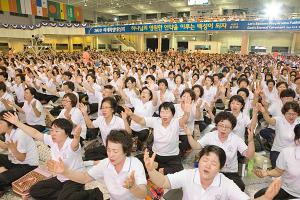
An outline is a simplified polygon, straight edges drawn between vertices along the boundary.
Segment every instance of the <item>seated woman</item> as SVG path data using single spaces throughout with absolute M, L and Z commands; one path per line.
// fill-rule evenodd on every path
M 15 126 L 15 125 L 4 119 L 4 113 L 13 113 L 10 111 L 2 111 L 0 114 L 0 134 L 5 134 L 5 142 L 0 140 L 0 149 L 8 150 L 8 155 L 4 154 L 0 154 L 0 197 L 3 195 L 6 188 L 11 186 L 11 183 L 31 171 L 37 167 L 39 163 L 38 152 L 34 140 L 23 132 L 23 131 Z
M 300 198 L 300 172 L 299 168 L 300 164 L 300 124 L 297 124 L 294 129 L 295 136 L 294 139 L 296 146 L 292 146 L 284 148 L 280 153 L 276 162 L 276 168 L 271 170 L 265 170 L 255 169 L 254 172 L 260 178 L 269 176 L 274 177 L 280 177 L 281 175 L 282 184 L 281 188 L 278 194 L 273 198 L 277 200 L 284 199 L 296 199 Z M 266 189 L 262 189 L 255 194 L 255 197 L 259 197 L 265 194 Z
M 147 183 L 144 169 L 142 163 L 137 158 L 130 156 L 132 148 L 132 140 L 129 134 L 124 130 L 112 130 L 106 138 L 106 145 L 108 158 L 104 159 L 87 171 L 82 172 L 71 169 L 61 160 L 58 161 L 52 160 L 47 163 L 48 169 L 54 173 L 61 174 L 73 181 L 83 184 L 85 184 L 94 180 L 103 180 L 109 192 L 111 200 L 132 200 L 145 198 L 146 194 L 146 185 Z M 77 199 L 103 199 L 103 195 L 98 188 L 93 191 L 95 192 L 85 191 L 81 191 Z
M 227 177 L 235 182 L 243 192 L 245 188 L 245 185 L 242 180 L 238 173 L 238 161 L 237 152 L 246 157 L 249 158 L 253 157 L 255 152 L 255 148 L 253 138 L 253 131 L 248 128 L 248 147 L 245 143 L 244 140 L 231 131 L 235 128 L 237 121 L 233 114 L 229 112 L 224 112 L 224 111 L 217 114 L 215 118 L 215 123 L 217 127 L 217 130 L 206 134 L 203 137 L 197 141 L 195 141 L 190 130 L 186 126 L 185 131 L 186 135 L 187 133 L 189 143 L 193 149 L 201 149 L 207 145 L 215 145 L 221 147 L 226 153 L 226 162 L 224 167 L 221 172 Z
M 71 122 L 66 119 L 61 118 L 53 120 L 50 135 L 41 133 L 35 129 L 20 122 L 17 117 L 11 113 L 4 114 L 4 119 L 9 122 L 13 124 L 22 130 L 27 134 L 33 138 L 39 141 L 43 142 L 50 147 L 51 155 L 51 159 L 56 161 L 61 160 L 67 164 L 70 169 L 79 170 L 84 170 L 84 165 L 82 160 L 81 151 L 81 146 L 79 145 L 81 129 L 79 125 L 74 129 L 73 134 L 73 139 L 71 139 L 72 135 L 73 126 Z M 65 177 L 61 175 L 56 176 L 51 178 L 43 181 L 41 181 L 31 187 L 30 191 L 30 195 L 35 199 L 40 200 L 46 199 L 51 200 L 64 200 L 68 199 L 70 200 L 77 199 L 77 192 L 83 189 L 83 185 L 72 181 Z
M 268 123 L 270 125 L 275 126 L 275 137 L 273 145 L 270 154 L 270 158 L 272 166 L 272 168 L 276 168 L 276 161 L 282 149 L 286 147 L 294 146 L 295 144 L 293 140 L 295 135 L 294 131 L 293 131 L 295 126 L 300 123 L 300 108 L 298 103 L 296 102 L 288 102 L 283 105 L 283 106 L 281 110 L 283 115 L 275 117 L 270 117 L 268 113 L 264 107 L 260 104 L 259 108 L 262 113 L 264 118 Z
M 144 161 L 151 181 L 159 187 L 167 189 L 175 189 L 182 188 L 183 192 L 183 200 L 209 200 L 213 199 L 232 200 L 247 200 L 251 198 L 239 189 L 239 188 L 234 182 L 219 172 L 224 166 L 227 159 L 225 151 L 220 147 L 212 145 L 208 145 L 201 150 L 199 154 L 200 159 L 199 160 L 198 168 L 194 169 L 185 169 L 174 174 L 169 174 L 165 176 L 155 170 L 155 153 L 150 157 L 146 149 L 144 156 Z M 279 190 L 280 186 L 280 181 L 276 179 L 270 186 L 266 193 L 261 197 L 255 200 L 272 200 Z
M 36 99 L 35 100 L 36 91 L 33 87 L 29 87 L 25 89 L 24 93 L 24 97 L 25 101 L 23 106 L 22 108 L 17 105 L 13 102 L 9 102 L 13 105 L 12 106 L 16 108 L 18 112 L 25 114 L 26 122 L 26 124 L 32 127 L 41 132 L 45 131 L 46 126 L 45 119 L 45 115 L 43 107 L 40 101 Z
M 175 118 L 175 108 L 172 102 L 166 102 L 162 103 L 159 107 L 159 117 L 141 117 L 133 113 L 132 113 L 130 109 L 126 108 L 127 115 L 129 115 L 133 121 L 143 126 L 153 128 L 153 133 L 154 139 L 153 144 L 152 151 L 157 154 L 156 161 L 158 164 L 159 171 L 164 174 L 174 173 L 183 169 L 181 158 L 179 154 L 179 136 L 180 128 L 183 128 L 187 122 L 192 108 L 191 104 L 186 102 L 191 102 L 191 98 L 189 96 L 189 100 L 186 100 L 183 108 L 184 114 L 181 118 Z
M 81 127 L 81 132 L 80 134 L 81 140 L 82 142 L 85 138 L 86 140 L 86 133 L 87 129 L 84 118 L 79 108 L 76 107 L 78 100 L 77 96 L 73 93 L 66 93 L 63 97 L 62 101 L 63 109 L 57 117 L 58 118 L 64 118 L 70 121 L 75 125 L 80 125 Z M 51 114 L 50 112 L 46 112 L 47 116 L 49 117 L 50 121 L 54 121 L 55 119 Z
M 92 152 L 85 152 L 85 159 L 88 160 L 100 160 L 106 158 L 107 156 L 105 147 L 106 143 L 105 143 L 107 135 L 109 134 L 111 130 L 116 129 L 125 129 L 130 135 L 131 131 L 131 130 L 128 123 L 126 114 L 123 111 L 122 118 L 119 117 L 115 115 L 118 106 L 116 100 L 112 97 L 104 97 L 101 103 L 101 111 L 102 115 L 99 115 L 97 119 L 92 121 L 89 117 L 89 115 L 87 111 L 87 106 L 81 103 L 80 105 L 80 109 L 84 117 L 84 119 L 88 128 L 99 128 L 101 133 L 101 138 L 104 146 L 100 146 L 97 150 L 97 155 L 92 155 L 95 150 L 91 149 Z

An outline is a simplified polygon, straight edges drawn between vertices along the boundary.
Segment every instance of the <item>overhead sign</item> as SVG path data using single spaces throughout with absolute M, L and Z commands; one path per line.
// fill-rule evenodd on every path
M 248 21 L 229 21 L 207 22 L 192 22 L 170 23 L 148 24 L 126 25 L 107 26 L 89 27 L 85 29 L 85 34 L 102 34 L 125 33 L 138 33 L 161 32 L 179 32 L 202 31 L 234 31 L 251 30 L 255 31 L 282 30 L 300 30 L 300 19 L 292 19 L 290 20 L 270 20 Z

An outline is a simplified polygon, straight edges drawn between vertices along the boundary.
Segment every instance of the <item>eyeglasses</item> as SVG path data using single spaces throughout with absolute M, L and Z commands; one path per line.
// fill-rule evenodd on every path
M 232 129 L 231 127 L 228 127 L 223 124 L 218 124 L 217 126 L 218 128 L 228 130 L 228 131 Z
M 292 117 L 294 117 L 298 115 L 297 113 L 286 113 L 285 115 Z
M 110 107 L 101 107 L 100 109 L 102 110 L 106 110 L 112 108 Z

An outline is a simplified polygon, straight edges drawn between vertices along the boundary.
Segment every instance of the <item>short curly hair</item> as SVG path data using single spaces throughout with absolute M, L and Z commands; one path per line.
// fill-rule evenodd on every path
M 120 129 L 114 129 L 113 131 L 112 129 L 106 139 L 106 148 L 108 145 L 108 141 L 115 143 L 118 143 L 122 145 L 122 148 L 125 155 L 126 153 L 126 156 L 130 156 L 131 154 L 133 143 L 131 136 L 128 134 L 126 130 Z

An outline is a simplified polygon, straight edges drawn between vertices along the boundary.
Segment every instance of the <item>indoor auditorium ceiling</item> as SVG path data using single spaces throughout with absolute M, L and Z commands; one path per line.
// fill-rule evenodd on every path
M 119 16 L 123 15 L 142 14 L 160 13 L 177 12 L 186 12 L 191 10 L 191 6 L 187 6 L 187 0 L 55 0 L 61 2 L 72 4 L 78 6 L 82 6 L 82 8 L 99 12 L 101 13 Z M 210 4 L 209 6 L 217 8 L 230 9 L 261 9 L 263 4 L 274 0 L 214 0 L 210 0 Z M 281 2 L 287 7 L 290 12 L 300 12 L 300 9 L 296 8 L 300 6 L 299 0 L 287 0 L 283 1 L 276 1 Z

